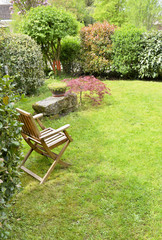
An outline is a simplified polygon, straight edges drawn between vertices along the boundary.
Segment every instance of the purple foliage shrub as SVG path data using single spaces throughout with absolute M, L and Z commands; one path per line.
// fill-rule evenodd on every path
M 100 105 L 103 99 L 105 94 L 107 94 L 111 95 L 110 93 L 110 89 L 107 87 L 105 83 L 96 78 L 92 75 L 93 76 L 82 76 L 78 78 L 70 80 L 66 79 L 62 80 L 67 83 L 67 86 L 69 89 L 67 93 L 69 92 L 73 92 L 77 94 L 80 94 L 80 105 L 82 102 L 82 93 L 85 92 L 85 96 L 91 99 L 93 103 L 93 105 L 97 104 Z

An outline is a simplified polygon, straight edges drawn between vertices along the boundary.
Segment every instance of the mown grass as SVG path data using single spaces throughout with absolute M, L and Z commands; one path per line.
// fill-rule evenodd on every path
M 59 119 L 44 118 L 43 123 L 54 128 L 70 123 L 71 127 L 69 131 L 74 140 L 69 147 L 63 156 L 64 160 L 71 163 L 73 165 L 67 169 L 58 166 L 53 172 L 48 180 L 44 185 L 40 185 L 36 180 L 24 173 L 23 172 L 21 177 L 23 189 L 15 198 L 15 203 L 12 209 L 11 221 L 13 229 L 11 239 L 16 240 L 51 240 L 55 239 L 62 240 L 81 240 L 85 239 L 90 240 L 112 239 L 113 240 L 141 240 L 145 239 L 150 240 L 161 240 L 160 223 L 160 189 L 161 165 L 162 153 L 161 149 L 162 143 L 162 107 L 161 103 L 162 97 L 162 92 L 161 83 L 156 82 L 134 81 L 106 81 L 107 85 L 111 88 L 112 96 L 106 96 L 102 105 L 95 107 L 88 104 L 84 106 L 79 110 Z M 27 165 L 32 170 L 42 175 L 50 165 L 51 161 L 33 152 Z M 32 112 L 32 103 L 51 95 L 46 86 L 42 87 L 39 95 L 28 98 L 26 102 L 20 102 L 17 106 Z M 24 152 L 28 151 L 28 146 L 24 143 Z

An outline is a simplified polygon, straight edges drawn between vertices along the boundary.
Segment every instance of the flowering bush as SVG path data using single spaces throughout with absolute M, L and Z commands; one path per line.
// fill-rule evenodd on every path
M 70 80 L 66 79 L 62 80 L 65 81 L 67 83 L 67 87 L 69 87 L 70 88 L 68 92 L 74 92 L 78 94 L 80 94 L 80 105 L 82 102 L 82 93 L 85 92 L 86 92 L 85 96 L 89 97 L 92 100 L 93 104 L 101 104 L 102 101 L 105 94 L 109 94 L 110 96 L 110 89 L 101 81 L 93 76 L 81 76 L 81 77 L 74 79 Z
M 26 11 L 30 10 L 31 7 L 33 7 L 33 8 L 38 6 L 41 5 L 46 5 L 48 4 L 48 0 L 31 0 L 33 1 L 29 0 L 12 0 L 11 2 L 10 0 L 11 5 L 10 9 L 12 14 L 14 12 L 14 8 L 15 6 L 18 10 L 18 14 L 25 14 L 26 12 Z
M 82 54 L 83 58 L 82 56 L 83 71 L 86 73 L 93 73 L 100 74 L 107 73 L 110 69 L 111 60 L 112 52 L 112 46 L 111 35 L 113 35 L 115 30 L 115 26 L 110 24 L 106 21 L 102 23 L 96 23 L 87 27 L 82 28 L 81 33 L 80 31 L 81 38 Z
M 139 77 L 142 78 L 146 78 L 150 79 L 155 78 L 161 80 L 162 78 L 162 35 L 161 31 L 154 31 L 156 32 L 151 32 L 143 34 L 143 37 L 141 43 L 142 47 L 142 51 L 139 54 L 138 60 L 139 66 Z

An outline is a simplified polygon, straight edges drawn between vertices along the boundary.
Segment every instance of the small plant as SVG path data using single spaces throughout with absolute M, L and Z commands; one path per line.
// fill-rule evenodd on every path
M 53 96 L 56 96 L 59 95 L 57 96 L 64 95 L 67 89 L 67 84 L 64 82 L 54 82 L 50 84 L 49 83 L 48 87 L 51 91 L 53 94 Z
M 92 75 L 93 76 L 82 76 L 78 78 L 70 80 L 66 79 L 62 80 L 67 83 L 67 87 L 69 87 L 70 88 L 68 92 L 74 92 L 80 95 L 80 106 L 82 103 L 82 93 L 85 92 L 86 92 L 85 96 L 86 96 L 92 100 L 93 104 L 101 104 L 105 94 L 109 94 L 110 96 L 110 90 L 103 82 L 96 78 Z

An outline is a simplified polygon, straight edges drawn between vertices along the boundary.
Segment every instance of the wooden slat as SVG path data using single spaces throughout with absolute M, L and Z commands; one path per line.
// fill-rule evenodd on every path
M 27 173 L 41 182 L 43 179 L 28 169 L 26 167 L 22 166 L 20 167 L 23 171 L 27 172 Z
M 54 141 L 62 136 L 63 135 L 57 134 L 47 139 L 45 139 L 46 144 L 50 143 L 50 142 Z
M 28 136 L 29 139 L 39 144 L 40 144 L 42 143 L 38 140 L 32 137 Z
M 42 133 L 41 131 L 41 137 L 43 137 L 47 135 L 47 134 L 51 132 L 51 129 L 45 129 L 47 130 Z
M 40 136 L 40 139 L 46 138 L 51 136 L 66 129 L 71 125 L 68 124 L 66 125 L 64 125 L 64 126 L 52 131 L 51 132 L 46 134 L 47 135 Z
M 67 138 L 67 137 L 64 136 L 60 138 L 59 139 L 52 142 L 46 145 L 49 147 L 54 146 L 61 142 L 68 139 Z
M 38 129 L 34 119 L 33 119 L 32 115 L 22 110 L 18 109 L 17 110 L 20 114 L 19 118 L 22 123 L 24 123 L 23 128 L 22 126 L 22 130 L 26 135 L 36 137 L 38 140 L 40 133 Z

